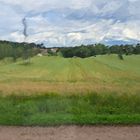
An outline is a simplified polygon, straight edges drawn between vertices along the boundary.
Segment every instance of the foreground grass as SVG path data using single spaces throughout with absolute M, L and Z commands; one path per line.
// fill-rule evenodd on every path
M 74 124 L 82 125 L 105 124 L 140 124 L 140 94 L 125 94 L 121 95 L 113 93 L 107 94 L 106 93 L 100 94 L 92 93 L 87 95 L 71 95 L 67 96 L 55 94 L 51 94 L 38 96 L 15 96 L 0 97 L 0 125 L 25 125 L 23 126 L 32 125 L 39 125 L 41 126 L 60 125 L 67 124 L 65 125 Z

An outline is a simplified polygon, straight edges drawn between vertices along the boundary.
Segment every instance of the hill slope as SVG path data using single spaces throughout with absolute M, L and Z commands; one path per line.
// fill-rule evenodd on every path
M 33 57 L 30 65 L 24 65 L 22 60 L 16 63 L 12 63 L 5 60 L 0 62 L 0 125 L 21 125 L 32 126 L 67 125 L 78 124 L 76 125 L 113 124 L 140 124 L 140 64 L 140 56 L 125 56 L 124 61 L 120 60 L 114 55 L 93 57 L 84 59 L 76 58 L 67 59 L 60 57 Z
M 136 93 L 140 92 L 140 56 L 138 55 L 125 56 L 123 61 L 118 59 L 117 55 L 103 55 L 105 56 L 100 56 L 83 59 L 79 58 L 71 58 L 67 59 L 60 57 L 35 57 L 31 59 L 31 64 L 26 66 L 22 64 L 24 62 L 20 61 L 16 63 L 8 63 L 0 62 L 0 91 L 5 94 L 25 92 L 29 94 L 40 93 L 48 93 L 52 92 L 63 93 L 74 93 L 99 92 L 105 92 L 132 93 Z

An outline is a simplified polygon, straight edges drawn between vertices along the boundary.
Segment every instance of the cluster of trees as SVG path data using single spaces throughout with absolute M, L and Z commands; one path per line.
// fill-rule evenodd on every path
M 93 45 L 84 45 L 73 47 L 64 48 L 60 48 L 60 50 L 59 50 L 62 54 L 63 56 L 67 58 L 72 57 L 79 57 L 84 58 L 92 56 L 108 54 L 118 54 L 118 55 L 121 59 L 123 54 L 127 55 L 136 54 L 140 54 L 140 44 L 134 45 L 119 45 L 107 46 L 103 44 L 95 44 Z
M 21 57 L 25 60 L 28 59 L 33 56 L 39 53 L 40 51 L 41 46 L 42 48 L 42 44 L 36 45 L 38 44 L 30 43 L 20 43 L 5 41 L 0 41 L 0 60 L 5 58 L 8 57 L 12 57 L 14 62 L 15 61 L 18 60 L 16 59 Z
M 84 45 L 73 47 L 54 48 L 46 48 L 43 44 L 27 43 L 19 43 L 7 41 L 0 41 L 0 60 L 5 58 L 8 57 L 12 57 L 14 62 L 15 60 L 16 62 L 17 58 L 23 58 L 24 60 L 28 60 L 29 58 L 38 54 L 38 53 L 47 52 L 48 55 L 58 55 L 62 54 L 62 56 L 66 58 L 75 57 L 79 57 L 84 58 L 92 56 L 108 54 L 118 54 L 119 59 L 123 59 L 123 55 L 140 54 L 140 44 L 134 45 L 117 45 L 109 46 L 102 44 Z

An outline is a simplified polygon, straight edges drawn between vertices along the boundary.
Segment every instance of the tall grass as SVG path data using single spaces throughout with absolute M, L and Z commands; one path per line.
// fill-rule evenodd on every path
M 38 96 L 15 96 L 0 97 L 0 125 L 45 125 L 43 126 L 50 125 L 75 124 L 83 125 L 98 124 L 140 124 L 140 95 L 138 94 L 128 95 L 130 94 L 120 95 L 114 93 L 106 94 L 108 93 L 101 94 L 91 93 L 86 95 L 66 95 L 50 94 Z

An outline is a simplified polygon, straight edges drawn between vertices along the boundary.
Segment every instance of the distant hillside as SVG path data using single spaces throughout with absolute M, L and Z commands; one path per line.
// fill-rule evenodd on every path
M 103 93 L 101 92 L 126 93 L 140 93 L 140 55 L 132 55 L 124 56 L 124 61 L 119 60 L 117 55 L 98 55 L 100 56 L 82 59 L 80 58 L 70 58 L 66 59 L 62 57 L 55 56 L 51 57 L 43 56 L 42 57 L 36 56 L 31 59 L 31 65 L 27 66 L 23 65 L 23 61 L 18 61 L 15 63 L 8 63 L 4 64 L 1 60 L 0 63 L 0 90 L 6 94 L 11 93 L 20 93 L 19 91 L 32 94 L 37 93 L 35 92 L 42 93 L 50 92 L 57 93 L 77 93 L 81 92 L 85 93 L 90 92 L 96 92 Z

